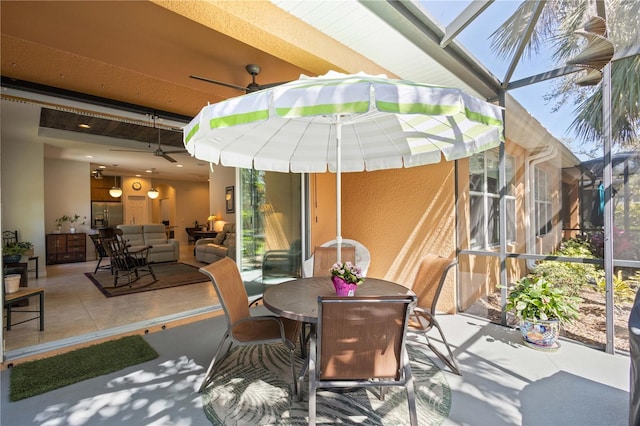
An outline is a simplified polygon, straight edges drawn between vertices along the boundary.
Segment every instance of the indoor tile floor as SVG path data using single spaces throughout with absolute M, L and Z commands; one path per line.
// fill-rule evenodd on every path
M 29 286 L 45 288 L 45 331 L 39 332 L 38 321 L 30 321 L 14 326 L 10 331 L 4 330 L 4 343 L 5 357 L 24 348 L 77 338 L 136 324 L 142 324 L 161 317 L 169 317 L 182 312 L 208 308 L 218 304 L 215 291 L 209 281 L 156 291 L 133 294 L 122 297 L 105 297 L 83 273 L 93 272 L 97 261 L 54 265 L 48 265 L 46 277 L 43 273 L 37 280 L 34 273 L 30 273 Z M 180 261 L 198 266 L 205 265 L 196 261 L 193 254 L 193 245 L 181 244 Z M 37 298 L 33 298 L 30 303 L 37 305 Z M 104 270 L 97 273 L 109 273 Z M 21 316 L 31 315 L 26 313 Z

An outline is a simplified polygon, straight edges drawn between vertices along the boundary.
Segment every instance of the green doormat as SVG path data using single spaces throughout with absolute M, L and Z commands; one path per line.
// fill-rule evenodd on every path
M 134 335 L 115 340 L 102 343 L 79 349 L 66 353 L 17 365 L 11 369 L 10 380 L 9 401 L 17 401 L 91 378 L 117 371 L 126 367 L 148 361 L 158 357 L 158 353 L 139 335 Z

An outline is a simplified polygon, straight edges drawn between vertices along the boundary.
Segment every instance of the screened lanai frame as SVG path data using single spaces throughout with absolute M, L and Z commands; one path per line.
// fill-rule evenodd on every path
M 381 17 L 399 15 L 402 19 L 388 21 L 399 32 L 411 40 L 419 40 L 424 50 L 439 56 L 440 61 L 449 61 L 449 66 L 455 69 L 461 77 L 474 86 L 482 86 L 484 90 L 493 91 L 499 104 L 504 107 L 508 91 L 583 70 L 575 66 L 567 66 L 515 81 L 510 81 L 545 2 L 537 2 L 535 11 L 531 16 L 529 24 L 523 34 L 503 81 L 499 81 L 473 58 L 468 55 L 453 42 L 456 36 L 475 20 L 493 1 L 474 1 L 464 10 L 444 29 L 427 16 L 416 2 L 402 0 L 390 2 L 363 2 L 371 11 Z M 612 141 L 611 118 L 611 62 L 603 68 L 603 79 L 601 85 L 603 93 L 603 150 L 604 166 L 603 181 L 605 188 L 604 229 L 604 260 L 549 256 L 526 253 L 507 253 L 506 222 L 503 214 L 499 219 L 499 247 L 497 251 L 461 249 L 457 244 L 457 255 L 497 257 L 500 263 L 499 283 L 501 287 L 502 323 L 506 324 L 505 308 L 507 292 L 507 259 L 544 260 L 554 260 L 573 263 L 593 262 L 604 266 L 606 289 L 606 353 L 614 353 L 614 325 L 613 270 L 614 266 L 640 268 L 640 262 L 614 260 L 612 234 L 613 220 L 611 147 Z M 501 144 L 499 152 L 499 182 L 500 194 L 499 209 L 506 212 L 505 145 Z M 623 59 L 640 54 L 640 44 L 616 52 L 612 61 Z M 605 2 L 597 1 L 597 14 L 606 20 Z M 505 125 L 508 129 L 509 122 L 505 120 Z M 457 277 L 459 286 L 460 276 L 458 272 Z M 411 26 L 406 25 L 406 21 L 411 22 Z M 429 45 L 425 40 L 434 44 Z

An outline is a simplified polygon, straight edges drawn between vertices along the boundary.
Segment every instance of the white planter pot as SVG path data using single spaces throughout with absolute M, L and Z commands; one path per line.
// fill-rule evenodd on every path
M 11 275 L 7 275 L 4 279 L 5 285 L 5 290 L 7 294 L 12 293 L 19 291 L 20 282 L 21 276 L 17 274 L 9 274 Z

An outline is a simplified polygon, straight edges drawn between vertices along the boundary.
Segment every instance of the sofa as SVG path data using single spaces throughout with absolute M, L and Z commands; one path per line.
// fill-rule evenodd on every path
M 195 244 L 195 256 L 198 261 L 208 263 L 212 263 L 225 257 L 228 257 L 235 261 L 236 259 L 236 230 L 235 223 L 225 223 L 221 232 L 220 232 L 213 238 L 205 238 L 197 240 Z
M 153 246 L 149 251 L 148 262 L 160 262 L 179 261 L 180 249 L 179 241 L 167 238 L 166 229 L 165 224 L 145 224 L 143 225 L 118 225 L 117 228 L 121 230 L 123 234 L 123 238 L 128 242 L 132 251 L 147 246 Z

